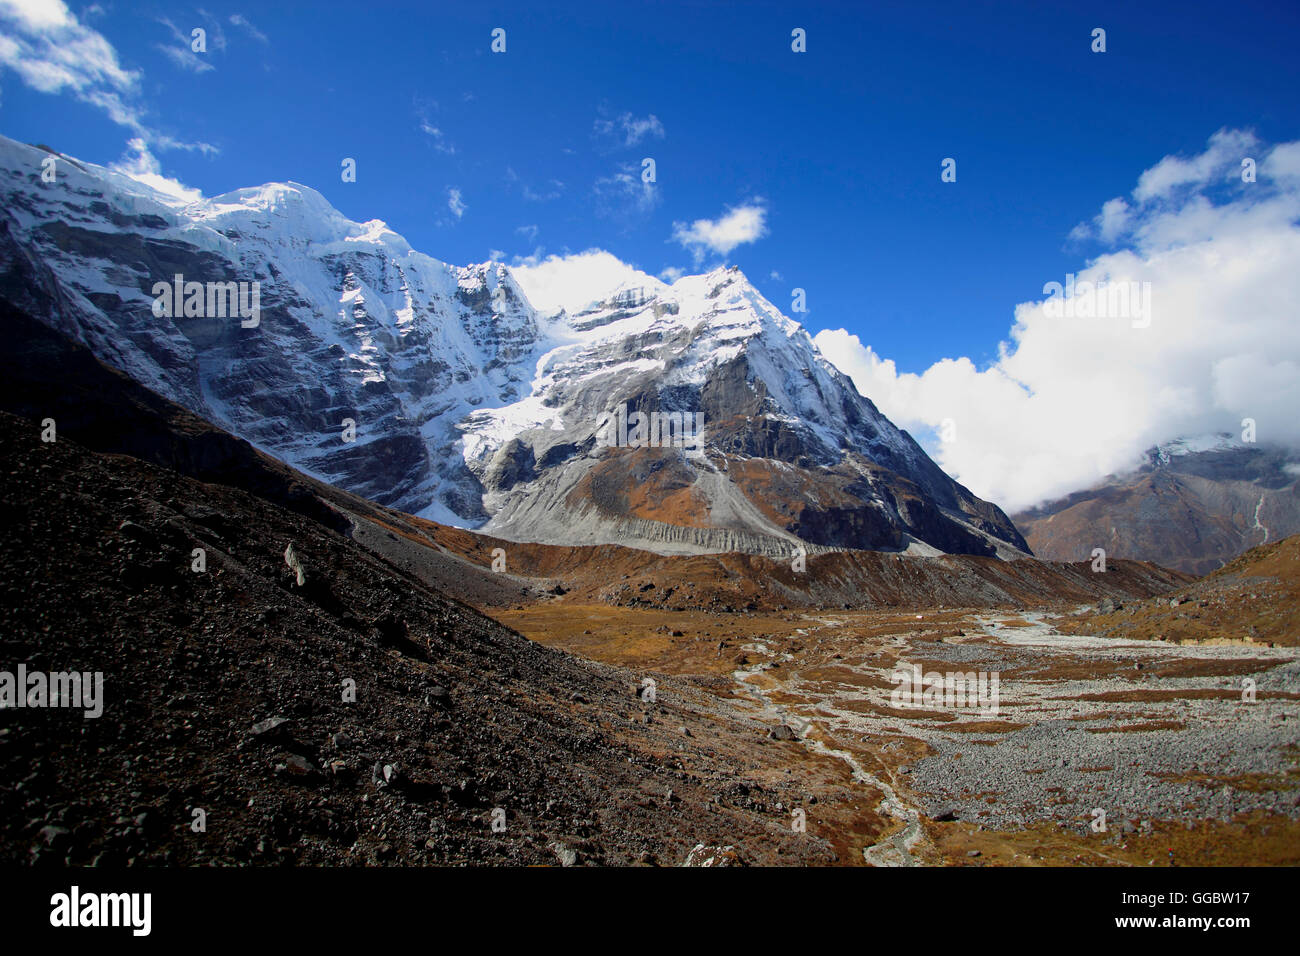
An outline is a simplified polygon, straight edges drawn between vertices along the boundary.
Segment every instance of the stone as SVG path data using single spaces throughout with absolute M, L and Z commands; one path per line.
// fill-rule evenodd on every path
M 251 730 L 253 736 L 258 737 L 267 735 L 288 722 L 288 718 L 278 716 L 267 719 L 254 724 Z
M 570 867 L 576 865 L 578 861 L 578 855 L 575 850 L 557 841 L 550 844 L 549 848 L 553 851 L 560 863 L 564 867 Z
M 45 825 L 39 832 L 38 836 L 46 847 L 56 850 L 66 847 L 71 842 L 71 831 L 64 827 L 56 825 Z

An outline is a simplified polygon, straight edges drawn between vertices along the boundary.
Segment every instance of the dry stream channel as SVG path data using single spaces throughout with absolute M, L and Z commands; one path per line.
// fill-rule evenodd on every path
M 844 761 L 856 782 L 881 792 L 880 811 L 899 821 L 896 830 L 863 851 L 867 863 L 879 866 L 921 866 L 918 845 L 927 840 L 922 817 L 956 819 L 1003 831 L 1048 820 L 1085 835 L 1101 810 L 1117 837 L 1159 821 L 1179 821 L 1189 829 L 1204 819 L 1228 822 L 1237 814 L 1258 810 L 1295 819 L 1300 813 L 1300 774 L 1295 773 L 1300 725 L 1300 650 L 1243 643 L 1187 645 L 1060 634 L 1039 611 L 970 613 L 955 624 L 957 636 L 940 638 L 919 631 L 868 638 L 850 622 L 831 616 L 808 617 L 809 626 L 796 632 L 805 649 L 798 655 L 780 650 L 770 638 L 743 646 L 754 662 L 732 673 L 739 690 L 761 708 L 763 718 L 792 728 L 810 751 Z M 892 673 L 916 662 L 927 672 L 984 672 L 999 677 L 996 715 L 963 707 L 902 709 L 891 706 Z M 890 766 L 881 756 L 901 737 L 923 742 L 927 754 L 909 765 Z M 882 769 L 874 774 L 863 765 L 868 754 Z

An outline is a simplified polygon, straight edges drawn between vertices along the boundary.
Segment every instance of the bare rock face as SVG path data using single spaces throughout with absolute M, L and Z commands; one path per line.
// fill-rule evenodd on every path
M 614 289 L 592 289 L 590 304 L 574 313 L 539 314 L 507 267 L 495 262 L 457 268 L 419 253 L 379 221 L 351 223 L 314 190 L 294 183 L 270 184 L 193 202 L 177 200 L 112 171 L 67 159 L 55 184 L 41 182 L 42 150 L 0 138 L 0 294 L 157 392 L 316 478 L 411 513 L 516 540 L 579 544 L 623 543 L 669 552 L 737 550 L 786 556 L 806 547 L 1019 556 L 1029 547 L 1006 515 L 953 481 L 820 354 L 807 332 L 768 302 L 734 266 L 666 285 L 651 277 Z M 179 276 L 186 282 L 256 284 L 257 316 L 214 314 L 210 308 L 157 310 L 156 287 Z M 654 415 L 655 429 L 618 427 Z
M 1036 555 L 1048 560 L 1067 561 L 1088 560 L 1093 548 L 1105 548 L 1108 557 L 1144 560 L 1195 575 L 1207 574 L 1251 548 L 1281 540 L 1300 531 L 1300 491 L 1295 480 L 1300 466 L 1285 449 L 1244 443 L 1226 435 L 1191 443 L 1175 442 L 1150 450 L 1141 466 L 1089 489 L 1014 516 Z

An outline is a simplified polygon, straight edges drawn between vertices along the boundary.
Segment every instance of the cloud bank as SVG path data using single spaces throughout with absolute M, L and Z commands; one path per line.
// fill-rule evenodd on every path
M 1146 447 L 1178 437 L 1227 432 L 1240 435 L 1243 417 L 1256 420 L 1259 440 L 1300 447 L 1300 238 L 1300 141 L 1269 147 L 1247 131 L 1220 130 L 1195 157 L 1167 157 L 1143 173 L 1129 196 L 1112 199 L 1070 235 L 1103 249 L 1076 272 L 1075 284 L 1106 282 L 1112 288 L 1150 286 L 1149 324 L 1127 315 L 1061 314 L 1060 300 L 1049 301 L 1047 282 L 1067 283 L 1067 276 L 1044 276 L 1044 299 L 1017 304 L 1009 340 L 1000 344 L 998 361 L 981 370 L 968 358 L 943 359 L 920 374 L 904 373 L 844 329 L 822 331 L 814 338 L 823 353 L 895 422 L 923 437 L 935 430 L 934 455 L 942 467 L 976 493 L 1014 511 L 1087 487 L 1136 463 Z M 1256 165 L 1256 182 L 1245 181 L 1243 159 Z

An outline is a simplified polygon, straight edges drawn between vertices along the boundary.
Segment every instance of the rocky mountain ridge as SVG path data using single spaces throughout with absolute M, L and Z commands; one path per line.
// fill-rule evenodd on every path
M 1245 443 L 1228 434 L 1168 442 L 1149 450 L 1138 468 L 1056 501 L 1014 516 L 1035 554 L 1047 560 L 1070 561 L 1087 559 L 1094 547 L 1105 548 L 1108 557 L 1145 560 L 1195 575 L 1209 574 L 1248 549 L 1300 533 L 1300 492 L 1297 488 L 1300 462 L 1293 452 L 1274 445 Z
M 820 354 L 806 331 L 770 304 L 734 266 L 664 284 L 650 277 L 612 290 L 593 290 L 592 303 L 577 313 L 542 314 L 532 306 L 509 268 L 495 261 L 459 268 L 421 254 L 379 220 L 352 223 L 310 187 L 281 182 L 190 202 L 162 193 L 122 174 L 59 156 L 55 183 L 41 177 L 46 150 L 0 139 L 0 293 L 155 391 L 315 477 L 411 513 L 517 540 L 573 544 L 626 543 L 671 553 L 734 550 L 792 557 L 825 548 L 1022 556 L 1028 547 L 1006 515 L 950 479 Z M 260 311 L 255 324 L 186 307 L 159 314 L 154 289 L 178 276 L 197 283 L 257 283 Z M 692 454 L 671 439 L 610 446 L 603 438 L 621 408 L 629 416 L 689 416 L 703 423 L 702 454 Z

